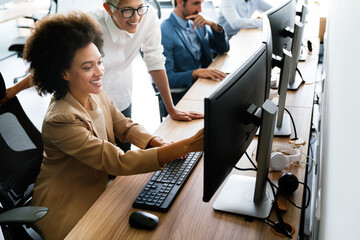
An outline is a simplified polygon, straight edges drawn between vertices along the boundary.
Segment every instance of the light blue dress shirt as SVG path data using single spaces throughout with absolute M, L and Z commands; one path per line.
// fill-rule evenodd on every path
M 187 21 L 181 18 L 176 14 L 173 11 L 172 13 L 178 23 L 181 27 L 182 32 L 185 37 L 186 35 L 186 38 L 188 42 L 191 47 L 191 50 L 197 60 L 200 62 L 201 54 L 201 44 L 196 33 L 194 29 L 192 29 L 192 21 L 190 20 Z M 198 66 L 199 68 L 202 66 Z
M 224 29 L 229 37 L 235 35 L 240 29 L 245 28 L 262 28 L 262 19 L 251 18 L 255 11 L 264 12 L 268 10 L 272 7 L 269 3 L 263 0 L 248 0 L 246 3 L 245 0 L 222 0 L 220 7 L 218 22 Z

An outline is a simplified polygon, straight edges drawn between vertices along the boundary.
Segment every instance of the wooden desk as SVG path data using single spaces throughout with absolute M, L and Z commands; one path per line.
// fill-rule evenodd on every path
M 244 29 L 230 39 L 230 51 L 226 54 L 221 55 L 217 56 L 215 60 L 210 64 L 209 68 L 214 68 L 221 69 L 225 63 L 227 65 L 226 69 L 235 70 L 237 66 L 241 65 L 257 50 L 261 43 L 263 38 L 262 35 L 262 31 L 258 29 Z M 214 81 L 200 78 L 196 82 L 188 91 L 184 96 L 183 99 L 190 100 L 203 100 L 204 97 L 208 97 L 217 87 L 219 82 Z
M 203 183 L 203 159 L 201 159 L 168 212 L 164 213 L 150 211 L 158 216 L 160 222 L 156 229 L 151 231 L 134 229 L 130 227 L 128 220 L 131 213 L 137 210 L 132 208 L 132 204 L 153 173 L 130 176 L 119 176 L 100 197 L 69 234 L 66 239 L 193 239 L 285 239 L 274 234 L 269 226 L 262 220 L 256 219 L 252 222 L 247 222 L 243 216 L 215 211 L 212 206 L 221 189 L 221 186 L 209 203 L 204 203 L 202 199 Z M 310 132 L 312 108 L 309 104 L 307 99 L 313 96 L 307 92 L 310 85 L 302 85 L 299 91 L 293 92 L 287 103 L 289 109 L 294 117 L 298 135 L 304 139 L 309 139 Z M 204 112 L 204 96 L 208 96 L 217 87 L 218 82 L 199 79 L 179 103 L 177 107 L 184 110 L 194 110 Z M 155 133 L 169 140 L 178 140 L 190 136 L 203 126 L 203 120 L 194 120 L 190 122 L 183 122 L 175 121 L 167 117 Z M 299 236 L 301 211 L 280 198 L 288 210 L 284 215 L 284 221 L 295 227 L 294 240 Z M 300 181 L 304 181 L 306 172 L 306 165 L 301 163 L 298 167 L 294 165 L 280 172 L 272 172 L 268 176 L 275 181 L 283 172 L 293 172 Z M 244 49 L 254 49 L 261 41 L 261 34 L 248 31 L 258 37 L 253 41 L 255 45 L 237 45 L 237 51 Z M 301 185 L 298 190 L 289 198 L 301 206 L 304 190 Z M 274 138 L 274 144 L 286 144 L 289 138 Z M 250 156 L 256 146 L 256 138 L 247 150 Z M 237 166 L 249 166 L 248 161 L 242 157 Z M 232 174 L 256 175 L 254 172 L 240 172 L 233 170 Z M 241 56 L 241 54 L 234 54 L 230 52 L 227 57 Z M 245 62 L 247 57 L 239 58 L 238 63 Z M 301 150 L 307 154 L 308 143 Z M 276 220 L 273 210 L 269 219 Z M 318 64 L 310 60 L 308 64 Z M 305 161 L 306 157 L 302 155 L 301 160 Z M 315 79 L 315 75 L 308 79 Z M 215 61 L 214 65 L 221 63 Z M 251 54 L 251 50 L 246 54 Z M 220 61 L 223 56 L 219 56 Z
M 4 9 L 0 10 L 0 23 L 11 20 L 16 19 L 20 17 L 27 16 L 29 16 L 37 12 L 44 10 L 48 10 L 49 8 L 50 1 L 48 0 L 33 0 L 29 1 L 23 0 L 19 0 L 7 5 L 7 9 Z
M 254 220 L 254 222 L 247 222 L 242 216 L 214 211 L 212 205 L 218 194 L 219 190 L 209 203 L 202 202 L 203 166 L 203 158 L 198 164 L 171 208 L 167 213 L 152 212 L 160 218 L 159 226 L 152 231 L 134 229 L 129 226 L 128 221 L 130 214 L 136 210 L 131 207 L 132 203 L 152 175 L 152 173 L 132 176 L 118 177 L 101 196 L 65 239 L 222 239 L 268 239 L 269 235 L 273 239 L 284 239 L 281 237 L 277 237 L 271 232 L 271 228 L 261 220 Z M 196 120 L 192 122 L 176 122 L 168 118 L 155 132 L 169 140 L 177 140 L 191 135 L 203 125 L 203 120 Z M 299 131 L 309 133 L 310 119 L 305 117 L 311 115 L 311 108 L 301 108 L 293 114 Z M 295 239 L 299 232 L 300 211 L 286 203 L 288 210 L 283 219 L 296 227 Z M 203 101 L 194 101 L 186 100 L 180 102 L 179 109 L 203 110 Z M 304 181 L 305 164 L 298 167 L 292 167 L 286 170 L 297 175 L 300 181 Z M 301 187 L 292 197 L 297 203 L 301 205 L 302 193 Z M 288 139 L 280 138 L 275 138 L 274 143 L 285 143 Z M 238 166 L 248 166 L 248 160 L 241 159 Z M 270 174 L 272 179 L 277 179 L 281 173 L 277 172 Z M 255 140 L 249 148 L 248 152 L 251 153 L 256 144 Z M 276 219 L 273 212 L 270 219 Z M 240 174 L 234 169 L 233 173 Z

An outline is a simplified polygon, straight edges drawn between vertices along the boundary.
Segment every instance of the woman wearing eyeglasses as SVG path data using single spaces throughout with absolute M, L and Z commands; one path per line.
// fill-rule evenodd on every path
M 139 66 L 133 66 L 133 62 L 141 48 L 144 54 L 144 60 L 148 70 L 161 95 L 163 101 L 170 116 L 175 120 L 182 120 L 187 121 L 198 118 L 203 118 L 203 114 L 190 111 L 183 111 L 176 108 L 173 103 L 169 87 L 168 80 L 165 69 L 165 58 L 163 55 L 163 48 L 161 44 L 161 33 L 159 20 L 154 9 L 146 4 L 145 0 L 107 0 L 103 5 L 105 9 L 97 9 L 89 13 L 99 22 L 104 33 L 104 48 L 103 50 L 105 55 L 103 64 L 106 70 L 103 81 L 105 90 L 118 108 L 127 117 L 131 117 L 131 105 L 133 78 L 133 72 Z M 8 89 L 5 98 L 0 100 L 0 105 L 21 91 L 32 86 L 32 76 L 30 75 L 16 85 Z M 130 144 L 116 141 L 118 146 L 125 150 L 130 150 Z M 149 81 L 145 79 L 142 81 Z
M 159 20 L 153 8 L 146 4 L 145 0 L 107 0 L 103 5 L 106 11 L 98 9 L 90 13 L 100 24 L 104 32 L 104 51 L 105 55 L 104 62 L 104 66 L 106 70 L 104 77 L 104 88 L 120 110 L 125 110 L 129 108 L 131 113 L 132 71 L 133 67 L 136 71 L 137 66 L 133 66 L 133 61 L 141 49 L 144 54 L 144 59 L 149 73 L 160 92 L 168 112 L 174 120 L 190 120 L 194 118 L 202 118 L 204 115 L 197 113 L 180 111 L 174 107 L 169 88 L 168 81 L 164 66 L 165 62 L 165 58 L 163 55 L 163 48 L 161 44 L 161 33 Z
M 43 122 L 42 133 L 44 148 L 43 159 L 39 175 L 36 180 L 31 204 L 35 206 L 43 206 L 49 209 L 48 214 L 36 224 L 45 240 L 63 239 L 92 205 L 105 189 L 108 182 L 108 174 L 117 176 L 144 173 L 161 169 L 166 163 L 184 155 L 188 152 L 203 150 L 203 129 L 193 136 L 171 144 L 166 142 L 162 138 L 152 135 L 141 126 L 124 117 L 114 104 L 102 89 L 104 72 L 103 57 L 101 50 L 103 42 L 101 29 L 97 22 L 87 14 L 79 12 L 75 12 L 67 15 L 54 15 L 43 19 L 37 23 L 26 43 L 24 51 L 24 59 L 30 63 L 30 69 L 37 89 L 40 94 L 51 93 L 53 95 Z M 113 144 L 115 136 L 122 141 L 128 141 L 140 148 L 125 152 Z

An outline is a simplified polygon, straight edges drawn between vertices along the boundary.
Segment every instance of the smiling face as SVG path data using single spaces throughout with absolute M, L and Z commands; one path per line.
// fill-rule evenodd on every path
M 135 33 L 137 30 L 138 25 L 142 19 L 145 15 L 143 15 L 139 16 L 136 10 L 132 17 L 128 18 L 124 18 L 122 13 L 116 9 L 112 8 L 107 4 L 108 5 L 104 7 L 110 16 L 111 16 L 114 23 L 118 28 L 126 31 L 130 33 Z M 146 6 L 146 5 L 143 0 L 119 0 L 119 2 L 116 7 L 121 10 L 136 9 L 137 9 L 142 6 Z
M 87 102 L 90 93 L 97 94 L 102 91 L 102 79 L 104 72 L 104 68 L 102 64 L 102 57 L 97 47 L 92 42 L 86 46 L 77 50 L 73 59 L 71 65 L 70 69 L 66 70 L 63 76 L 66 81 L 68 81 L 69 91 L 73 96 L 76 99 L 84 106 L 83 103 Z

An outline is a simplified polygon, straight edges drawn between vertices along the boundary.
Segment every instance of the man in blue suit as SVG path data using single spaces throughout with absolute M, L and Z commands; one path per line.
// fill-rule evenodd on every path
M 226 74 L 216 69 L 207 68 L 215 56 L 215 54 L 227 52 L 230 49 L 227 35 L 221 27 L 213 21 L 204 18 L 199 12 L 201 12 L 201 5 L 204 0 L 175 0 L 175 7 L 169 18 L 164 21 L 161 26 L 162 38 L 162 44 L 164 48 L 164 55 L 166 59 L 165 65 L 170 87 L 170 89 L 175 88 L 185 88 L 187 91 L 198 78 L 206 78 L 211 80 L 220 81 L 226 77 Z M 171 94 L 175 105 L 186 92 L 179 94 Z

